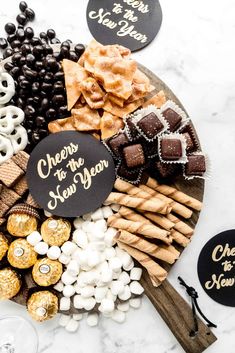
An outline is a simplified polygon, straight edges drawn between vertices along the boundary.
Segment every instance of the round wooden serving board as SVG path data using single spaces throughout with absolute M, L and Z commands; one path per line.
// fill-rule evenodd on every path
M 149 298 L 162 317 L 187 353 L 199 353 L 201 352 L 216 340 L 215 336 L 211 333 L 205 325 L 199 320 L 199 329 L 201 330 L 201 334 L 193 340 L 189 337 L 189 332 L 193 324 L 191 309 L 181 296 L 176 291 L 167 280 L 158 288 L 154 288 L 146 272 L 145 271 L 141 282 L 145 289 L 145 293 Z M 191 181 L 186 181 L 182 178 L 179 178 L 175 183 L 176 188 L 196 198 L 201 201 L 203 200 L 204 188 L 204 180 L 200 179 L 195 179 Z M 145 73 L 150 78 L 151 84 L 155 87 L 157 92 L 161 90 L 165 92 L 166 98 L 172 100 L 180 106 L 185 111 L 184 107 L 178 99 L 165 83 L 158 78 L 155 74 L 139 63 L 139 69 Z M 24 271 L 25 283 L 21 292 L 14 299 L 15 302 L 22 305 L 26 305 L 26 301 L 29 290 L 33 290 L 35 288 L 35 284 L 32 279 L 30 272 Z M 195 228 L 199 217 L 199 212 L 194 211 L 193 215 L 190 220 L 187 221 L 190 226 Z M 0 69 L 4 67 L 4 63 L 12 59 L 8 58 L 0 62 Z M 72 307 L 68 314 L 72 314 L 80 311 Z M 59 47 L 58 45 L 54 45 L 54 51 L 57 51 Z M 167 266 L 167 270 L 169 270 L 170 266 Z M 182 252 L 183 248 L 178 249 Z

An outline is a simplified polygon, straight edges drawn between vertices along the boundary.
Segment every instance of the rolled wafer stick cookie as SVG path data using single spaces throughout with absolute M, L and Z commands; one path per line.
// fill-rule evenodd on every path
M 147 240 L 143 239 L 136 235 L 126 231 L 122 230 L 123 231 L 118 232 L 115 238 L 119 241 L 126 244 L 131 246 L 151 256 L 161 260 L 170 264 L 173 264 L 178 258 L 171 252 L 161 247 L 147 241 Z
M 137 187 L 127 182 L 120 179 L 117 179 L 114 185 L 114 188 L 119 191 L 122 192 L 127 193 L 128 195 L 136 197 L 141 198 L 148 200 L 150 199 L 150 193 L 146 191 L 139 188 L 141 187 Z M 169 202 L 165 202 L 168 204 L 168 213 L 171 211 Z M 153 192 L 157 194 L 154 190 Z M 151 200 L 153 201 L 152 198 Z
M 144 267 L 147 271 L 151 279 L 154 286 L 157 287 L 166 279 L 167 275 L 167 271 L 164 269 L 158 264 L 148 255 L 130 246 L 119 241 L 117 242 L 118 246 L 122 249 L 129 253 L 130 257 L 131 256 Z
M 171 236 L 175 242 L 182 246 L 183 247 L 187 247 L 187 246 L 190 242 L 190 240 L 185 236 L 181 233 L 173 229 L 171 232 Z
M 198 211 L 202 210 L 202 202 L 180 191 L 173 187 L 168 185 L 160 184 L 154 179 L 153 178 L 149 178 L 146 185 L 155 190 L 179 202 Z
M 175 225 L 172 221 L 168 220 L 165 216 L 162 215 L 140 210 L 139 212 L 141 212 L 145 217 L 149 219 L 153 222 L 159 225 L 163 228 L 167 230 L 171 230 L 174 226 Z
M 167 217 L 167 219 L 174 223 L 174 229 L 178 231 L 184 235 L 189 238 L 193 235 L 194 231 L 194 229 L 180 219 L 176 217 L 176 216 L 172 214 L 169 214 L 165 217 Z
M 179 203 L 160 193 L 153 190 L 147 186 L 145 185 L 140 185 L 139 187 L 143 190 L 147 192 L 151 195 L 152 193 L 152 197 L 159 199 L 167 203 L 173 209 L 171 210 L 178 214 L 187 219 L 190 218 L 191 218 L 193 211 L 188 208 L 185 206 Z
M 172 245 L 161 244 L 161 246 L 162 248 L 167 250 L 168 251 L 169 251 L 174 254 L 174 256 L 178 259 L 180 255 L 180 252 Z
M 171 242 L 168 237 L 169 233 L 165 230 L 159 228 L 154 225 L 150 224 L 146 224 L 142 222 L 135 222 L 127 220 L 122 218 L 118 218 L 114 216 L 112 216 L 108 218 L 108 225 L 114 228 L 128 231 L 131 233 L 137 233 L 142 235 L 148 238 L 161 240 L 162 241 L 167 244 L 170 244 Z
M 153 224 L 150 221 L 143 216 L 135 212 L 131 209 L 124 206 L 122 206 L 119 210 L 119 214 L 128 220 L 130 220 L 136 222 L 142 222 L 146 224 Z
M 116 203 L 125 206 L 133 208 L 137 208 L 143 210 L 154 212 L 158 212 L 162 214 L 166 214 L 170 211 L 168 206 L 166 202 L 163 201 L 158 199 L 150 200 L 146 200 L 142 198 L 132 197 L 132 196 L 121 193 L 111 192 L 111 193 L 108 197 L 105 202 L 107 202 Z

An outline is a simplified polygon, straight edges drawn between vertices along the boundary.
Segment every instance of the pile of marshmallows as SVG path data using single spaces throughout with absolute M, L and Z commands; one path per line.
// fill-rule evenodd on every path
M 68 241 L 63 244 L 61 248 L 54 246 L 49 248 L 47 244 L 43 242 L 39 233 L 34 232 L 26 238 L 28 241 L 40 255 L 47 255 L 50 259 L 54 260 L 58 259 L 66 268 L 62 275 L 61 280 L 53 287 L 64 295 L 60 300 L 60 311 L 69 311 L 73 302 L 73 307 L 79 310 L 88 312 L 87 319 L 88 326 L 96 326 L 98 323 L 99 314 L 112 319 L 117 322 L 121 323 L 125 321 L 126 313 L 130 307 L 137 309 L 141 304 L 141 299 L 139 296 L 145 291 L 139 282 L 142 274 L 142 269 L 135 267 L 132 257 L 126 252 L 122 250 L 117 246 L 113 246 L 114 242 L 113 240 L 117 230 L 107 226 L 107 218 L 119 209 L 119 205 L 111 205 L 100 208 L 93 213 L 86 214 L 81 218 L 75 218 L 74 223 L 75 230 L 73 233 L 72 241 Z M 64 327 L 67 331 L 72 332 L 76 331 L 83 316 L 82 314 L 75 314 L 73 315 L 61 315 L 59 324 Z

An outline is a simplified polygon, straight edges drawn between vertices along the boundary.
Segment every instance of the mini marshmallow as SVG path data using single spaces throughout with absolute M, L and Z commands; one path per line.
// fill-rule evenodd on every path
M 97 268 L 97 269 L 100 273 L 105 270 L 109 269 L 109 265 L 107 261 L 104 261 L 98 265 Z
M 102 207 L 103 218 L 107 219 L 111 216 L 113 215 L 113 211 L 112 211 L 111 207 L 107 206 L 103 206 L 105 207 Z
M 51 246 L 48 251 L 47 253 L 47 257 L 52 260 L 56 260 L 60 257 L 61 253 L 61 251 L 59 247 L 57 246 Z
M 85 251 L 81 251 L 78 259 L 78 262 L 81 268 L 85 266 L 86 265 L 87 265 L 88 258 L 87 256 L 87 252 Z
M 96 303 L 95 299 L 92 297 L 88 298 L 83 298 L 84 308 L 85 310 L 89 311 L 93 309 L 95 307 Z
M 96 221 L 95 224 L 102 232 L 106 232 L 107 230 L 107 224 L 105 220 L 103 219 Z
M 96 287 L 95 289 L 95 293 L 94 295 L 97 303 L 100 303 L 102 300 L 106 295 L 108 291 L 108 287 L 106 286 L 102 287 Z
M 33 231 L 30 235 L 27 236 L 27 240 L 30 245 L 34 246 L 39 243 L 42 239 L 42 238 L 41 234 L 37 231 Z
M 81 290 L 82 288 L 76 283 L 75 285 L 74 283 L 74 288 L 76 293 L 79 294 L 81 294 Z
M 115 272 L 113 270 L 113 278 L 112 276 L 113 280 L 115 280 L 119 279 L 119 275 L 120 276 L 122 272 L 121 268 L 119 271 Z
M 97 313 L 88 313 L 87 320 L 87 324 L 92 327 L 93 327 L 98 325 L 98 321 L 99 317 Z
M 95 288 L 92 286 L 87 286 L 83 288 L 81 288 L 81 293 L 82 297 L 87 298 L 92 297 L 95 293 Z
M 82 296 L 78 294 L 79 295 L 75 295 L 73 298 L 73 304 L 76 309 L 83 309 L 84 307 L 84 301 Z
M 84 214 L 82 217 L 84 221 L 91 221 L 91 213 L 86 213 L 88 214 Z
M 77 276 L 79 272 L 79 266 L 76 260 L 71 260 L 68 265 L 67 268 L 68 273 L 72 276 Z
M 115 272 L 117 272 L 121 269 L 122 265 L 122 264 L 121 260 L 117 257 L 114 257 L 109 260 L 109 265 L 111 269 Z
M 130 289 L 128 285 L 127 285 L 124 287 L 124 291 L 120 294 L 118 296 L 119 299 L 125 301 L 129 299 L 130 299 L 131 295 L 131 293 Z
M 104 217 L 103 218 L 103 213 L 101 208 L 97 209 L 94 213 L 91 214 L 91 219 L 94 221 L 102 220 Z
M 79 322 L 75 320 L 72 318 L 71 318 L 65 327 L 66 331 L 71 332 L 71 333 L 76 332 L 79 326 Z
M 73 314 L 72 317 L 74 320 L 78 321 L 82 320 L 83 316 L 83 314 L 81 313 L 77 314 Z
M 66 311 L 70 310 L 70 307 L 71 303 L 70 298 L 62 297 L 60 300 L 60 310 L 62 311 Z
M 87 273 L 86 273 L 82 271 L 77 277 L 77 285 L 81 288 L 85 287 L 86 285 L 86 279 Z
M 84 221 L 82 224 L 82 230 L 85 232 L 89 232 L 89 230 L 91 226 L 91 222 L 87 221 Z
M 118 323 L 123 323 L 125 321 L 126 317 L 126 316 L 125 312 L 121 311 L 116 309 L 117 310 L 114 310 L 111 317 L 112 319 L 113 320 Z
M 131 262 L 127 265 L 123 265 L 123 269 L 126 271 L 131 271 L 131 270 L 134 266 L 134 262 L 132 259 Z
M 79 217 L 75 219 L 73 223 L 75 228 L 78 229 L 80 229 L 81 228 L 84 221 L 80 218 Z
M 61 254 L 59 258 L 59 260 L 62 264 L 67 265 L 70 261 L 70 257 L 65 255 L 66 254 Z
M 111 301 L 116 302 L 117 298 L 117 295 L 114 295 L 109 288 L 108 290 L 105 298 L 108 299 L 113 300 Z
M 115 280 L 114 282 L 113 280 L 110 286 L 110 289 L 113 295 L 117 295 L 123 293 L 124 289 L 124 285 L 123 282 L 119 281 L 120 280 Z
M 130 283 L 130 289 L 131 293 L 135 294 L 136 295 L 141 295 L 144 291 L 144 289 L 140 283 L 136 281 L 134 281 Z
M 109 227 L 105 233 L 104 238 L 105 244 L 106 242 L 107 247 L 109 247 L 113 246 L 114 240 L 115 235 L 117 234 L 117 230 L 115 228 Z
M 142 269 L 137 267 L 133 267 L 131 270 L 130 275 L 130 279 L 133 280 L 139 281 L 141 279 L 142 273 Z
M 64 254 L 68 256 L 70 256 L 77 248 L 76 244 L 74 244 L 74 243 L 70 241 L 66 241 L 62 246 L 61 249 Z
M 113 276 L 113 274 L 112 269 L 108 268 L 107 269 L 103 269 L 101 273 L 101 281 L 104 281 L 102 282 L 107 283 L 111 281 Z
M 89 246 L 90 249 L 99 251 L 100 252 L 104 251 L 106 247 L 105 242 L 101 241 L 94 241 L 90 243 Z M 105 260 L 105 255 L 104 258 Z
M 75 293 L 75 289 L 73 285 L 66 285 L 65 287 L 64 285 L 63 292 L 64 297 L 68 298 L 72 297 Z
M 61 278 L 62 282 L 66 285 L 68 285 L 73 284 L 76 280 L 77 278 L 75 276 L 71 276 L 69 272 L 67 271 L 66 271 L 62 274 Z
M 110 248 L 106 248 L 105 251 L 105 256 L 107 260 L 110 260 L 111 258 L 116 256 L 116 253 L 114 248 L 112 247 L 108 247 Z
M 98 270 L 97 269 L 93 269 L 88 272 L 86 272 L 84 278 L 84 282 L 87 284 L 92 285 L 96 284 L 96 282 L 100 280 L 100 274 Z
M 80 248 L 77 248 L 74 253 L 73 253 L 71 257 L 73 261 L 74 260 L 75 260 L 79 263 L 80 256 L 82 251 Z
M 130 283 L 130 277 L 128 273 L 124 271 L 120 274 L 120 275 L 118 279 L 124 283 L 124 285 L 126 285 Z
M 44 215 L 48 218 L 49 218 L 53 216 L 52 213 L 48 212 L 49 211 L 44 210 Z
M 85 249 L 87 247 L 88 243 L 88 239 L 86 233 L 81 229 L 76 229 L 73 233 L 73 239 L 76 244 L 83 249 Z
M 59 326 L 64 327 L 67 325 L 70 320 L 70 315 L 67 315 L 61 314 L 59 320 Z
M 141 308 L 140 307 L 142 302 L 141 298 L 131 298 L 129 302 L 131 307 L 135 309 Z
M 62 281 L 59 281 L 53 288 L 59 292 L 62 292 L 64 287 L 64 283 L 63 285 Z
M 118 204 L 112 204 L 110 205 L 111 209 L 115 212 L 118 212 L 121 206 Z
M 121 311 L 126 312 L 129 310 L 130 304 L 129 306 L 129 301 L 125 301 L 127 302 L 122 302 L 117 305 L 117 309 Z
M 100 311 L 105 313 L 109 313 L 113 312 L 114 308 L 114 303 L 112 299 L 105 298 L 103 299 L 102 299 L 101 303 L 98 309 Z
M 36 252 L 40 255 L 46 255 L 49 248 L 48 244 L 44 242 L 41 241 L 35 245 L 34 248 L 35 252 Z
M 89 249 L 88 251 L 87 249 L 87 256 L 88 262 L 88 266 L 93 267 L 97 266 L 101 261 L 100 255 L 98 251 L 93 250 Z

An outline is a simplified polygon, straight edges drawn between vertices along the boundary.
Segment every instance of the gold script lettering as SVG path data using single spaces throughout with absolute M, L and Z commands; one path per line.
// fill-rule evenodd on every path
M 219 277 L 216 276 L 216 274 L 213 274 L 211 278 L 213 279 L 208 281 L 205 284 L 205 288 L 209 290 L 213 288 L 214 287 L 219 290 L 222 287 L 229 287 L 233 286 L 235 282 L 235 278 L 223 278 L 224 276 L 224 274 L 219 275 Z

